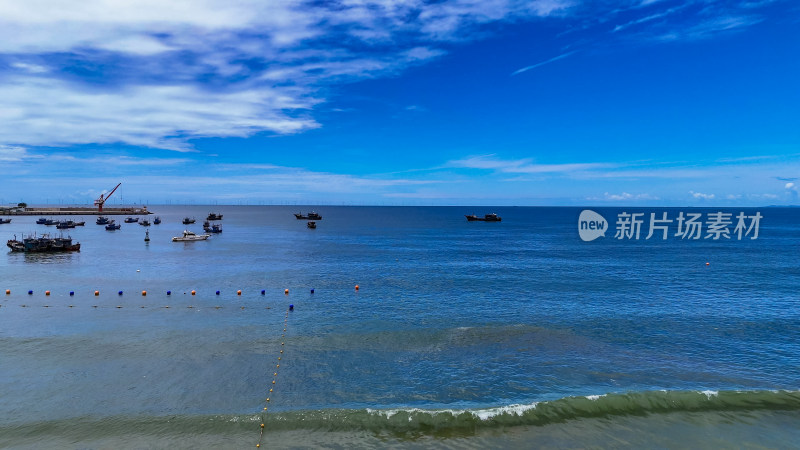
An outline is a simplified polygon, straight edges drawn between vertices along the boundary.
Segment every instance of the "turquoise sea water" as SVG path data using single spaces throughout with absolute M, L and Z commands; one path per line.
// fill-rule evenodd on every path
M 44 255 L 9 253 L 0 258 L 0 393 L 0 448 L 250 448 L 259 442 L 260 423 L 264 423 L 263 447 L 353 447 L 743 447 L 792 448 L 800 441 L 800 332 L 798 242 L 800 210 L 790 208 L 722 209 L 762 215 L 758 240 L 697 240 L 655 239 L 613 240 L 613 231 L 591 243 L 578 238 L 578 208 L 482 208 L 314 207 L 323 217 L 314 231 L 291 214 L 311 207 L 150 206 L 165 222 L 150 228 L 150 243 L 144 243 L 144 227 L 130 223 L 111 233 L 86 216 L 87 226 L 69 231 L 83 245 L 80 254 Z M 223 233 L 203 242 L 173 243 L 185 215 L 197 217 L 194 231 L 210 211 L 224 213 Z M 56 230 L 34 223 L 37 217 L 17 217 L 0 228 L 3 238 Z M 501 214 L 502 223 L 467 223 L 463 214 Z M 627 212 L 707 213 L 715 210 L 627 208 Z M 614 225 L 619 209 L 595 209 Z

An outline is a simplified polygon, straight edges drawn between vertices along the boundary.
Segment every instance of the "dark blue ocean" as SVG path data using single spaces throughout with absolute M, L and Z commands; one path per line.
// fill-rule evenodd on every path
M 584 208 L 462 207 L 149 206 L 164 223 L 150 226 L 148 243 L 143 225 L 127 224 L 112 232 L 94 224 L 94 216 L 83 216 L 87 224 L 67 232 L 82 245 L 80 253 L 34 254 L 3 252 L 0 267 L 0 448 L 256 448 L 461 448 L 614 447 L 649 448 L 796 448 L 800 435 L 800 208 L 591 208 L 609 221 L 607 235 L 589 243 L 579 239 L 578 216 Z M 646 240 L 649 215 L 701 213 L 703 221 L 716 211 L 731 213 L 730 238 L 681 239 L 673 221 L 664 240 L 659 232 Z M 202 232 L 200 224 L 211 211 L 223 214 L 223 232 L 199 243 L 170 242 L 184 229 Z M 59 233 L 30 216 L 15 216 L 0 228 L 4 240 L 34 233 Z M 639 239 L 614 239 L 614 227 L 620 213 L 642 212 L 645 220 Z M 757 239 L 735 235 L 736 214 L 761 215 Z M 313 210 L 324 216 L 313 230 L 292 214 Z M 468 222 L 463 215 L 495 212 L 503 222 Z M 195 225 L 180 224 L 184 216 L 197 217 Z

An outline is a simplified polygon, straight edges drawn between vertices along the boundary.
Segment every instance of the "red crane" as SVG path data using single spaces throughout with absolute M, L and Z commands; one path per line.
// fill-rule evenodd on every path
M 107 195 L 101 194 L 99 198 L 98 199 L 94 201 L 94 205 L 98 206 L 98 211 L 102 213 L 103 209 L 103 206 L 105 202 L 117 189 L 121 184 L 120 182 L 119 184 L 110 191 Z

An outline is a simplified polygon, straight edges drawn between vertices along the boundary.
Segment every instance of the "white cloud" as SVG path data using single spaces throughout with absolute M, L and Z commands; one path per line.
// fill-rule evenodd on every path
M 319 126 L 313 119 L 287 115 L 285 111 L 306 109 L 312 107 L 313 99 L 299 95 L 292 87 L 227 92 L 223 91 L 208 91 L 192 86 L 135 86 L 120 91 L 86 90 L 62 81 L 39 78 L 15 78 L 0 84 L 0 96 L 8 107 L 0 110 L 0 130 L 5 141 L 28 145 L 70 145 L 90 142 L 105 144 L 118 142 L 142 146 L 184 151 L 191 150 L 187 139 L 207 136 L 246 137 L 261 131 L 272 131 L 278 133 L 294 133 Z
M 26 149 L 18 146 L 14 146 L 0 145 L 0 162 L 11 162 L 20 161 L 24 159 L 28 156 Z
M 689 193 L 693 198 L 697 199 L 706 200 L 710 200 L 715 198 L 715 194 L 709 194 L 691 191 L 689 191 Z
M 192 149 L 187 140 L 196 137 L 247 137 L 259 132 L 292 133 L 320 126 L 311 116 L 296 113 L 325 100 L 318 95 L 325 84 L 394 74 L 412 65 L 425 63 L 444 54 L 437 42 L 479 38 L 476 27 L 489 22 L 527 19 L 559 13 L 572 6 L 572 0 L 540 0 L 529 2 L 514 0 L 451 0 L 446 2 L 354 0 L 314 4 L 271 0 L 84 0 L 73 4 L 50 0 L 32 0 L 23 2 L 0 2 L 0 55 L 15 55 L 6 74 L 0 64 L 0 98 L 4 98 L 0 119 L 0 134 L 5 144 L 61 146 L 85 143 L 119 143 L 179 150 Z M 385 45 L 380 51 L 370 51 L 370 47 Z

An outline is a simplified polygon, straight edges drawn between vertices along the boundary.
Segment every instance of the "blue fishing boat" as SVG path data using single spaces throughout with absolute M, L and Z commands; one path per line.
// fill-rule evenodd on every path
M 7 241 L 7 246 L 14 252 L 39 253 L 67 252 L 72 251 L 80 251 L 80 243 L 72 244 L 72 237 L 51 237 L 46 234 L 40 237 L 32 236 L 25 238 L 21 241 L 15 239 Z
M 205 225 L 204 223 L 204 231 L 207 233 L 221 233 L 222 231 L 221 225 L 217 224 Z

